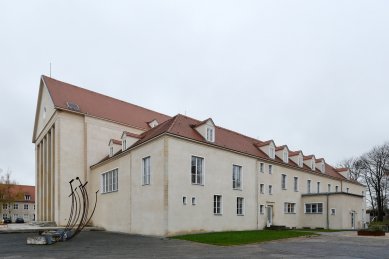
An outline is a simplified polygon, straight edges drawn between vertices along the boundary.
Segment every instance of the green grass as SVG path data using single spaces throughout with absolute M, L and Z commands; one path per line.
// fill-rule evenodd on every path
M 288 230 L 259 230 L 257 231 L 240 231 L 220 232 L 216 232 L 196 234 L 192 234 L 172 237 L 172 238 L 177 239 L 209 244 L 215 245 L 226 246 L 247 244 L 263 242 L 282 239 L 297 237 L 306 236 L 317 236 L 317 234 L 311 232 Z

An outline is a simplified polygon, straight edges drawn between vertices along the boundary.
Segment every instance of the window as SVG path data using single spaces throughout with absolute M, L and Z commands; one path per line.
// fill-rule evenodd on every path
M 311 180 L 307 180 L 307 193 L 311 193 Z
M 214 195 L 214 203 L 213 210 L 214 214 L 222 214 L 222 207 L 221 209 L 222 203 L 222 196 L 220 195 Z
M 127 146 L 126 145 L 126 139 L 123 139 L 122 144 L 122 149 L 123 151 L 126 150 Z
M 191 201 L 192 199 L 192 205 L 196 205 L 196 197 L 192 197 Z
M 183 205 L 186 205 L 187 203 L 187 198 L 188 197 L 184 196 L 183 195 L 182 200 Z
M 297 192 L 298 192 L 298 177 L 294 177 L 294 191 Z
M 273 146 L 269 146 L 269 157 L 273 159 L 275 158 L 275 148 Z
M 324 161 L 321 165 L 321 170 L 324 174 L 325 170 L 325 166 Z
M 328 191 L 330 194 L 331 190 L 331 184 L 328 184 Z
M 143 185 L 150 185 L 151 172 L 150 165 L 150 157 L 146 157 L 142 159 L 142 168 L 143 172 L 142 175 L 143 181 Z
M 336 215 L 336 209 L 335 208 L 331 208 L 331 215 Z
M 365 194 L 364 191 L 362 191 L 362 195 L 364 198 Z
M 244 198 L 240 197 L 237 197 L 237 215 L 244 215 Z
M 23 216 L 24 220 L 28 220 L 29 216 L 28 214 L 24 214 Z
M 269 174 L 272 174 L 272 165 L 270 165 L 268 166 L 269 172 Z
M 115 170 L 112 170 L 102 174 L 102 193 L 108 193 L 113 192 L 118 190 L 118 169 L 113 169 Z
M 113 149 L 112 145 L 109 149 L 109 155 L 112 156 L 113 156 Z
M 20 207 L 18 205 L 20 204 L 14 203 L 13 206 L 14 209 L 18 209 Z
M 269 185 L 268 187 L 268 191 L 269 195 L 272 195 L 272 185 Z
M 260 193 L 263 194 L 264 194 L 264 184 L 260 184 Z
M 28 206 L 29 208 L 28 204 L 24 204 L 24 209 L 27 210 L 28 210 Z
M 306 203 L 305 206 L 305 213 L 308 214 L 322 214 L 323 212 L 323 203 Z
M 264 214 L 264 205 L 260 205 L 259 209 L 260 213 L 260 214 Z
M 287 214 L 295 213 L 295 203 L 284 203 L 284 213 Z
M 207 141 L 213 142 L 214 140 L 214 130 L 211 128 L 207 128 Z
M 3 207 L 3 211 L 4 210 L 8 209 L 8 204 L 3 204 L 2 209 Z
M 25 195 L 25 200 L 31 200 L 31 195 Z
M 191 166 L 191 180 L 192 184 L 196 184 L 201 185 L 203 184 L 203 163 L 204 159 L 199 157 L 193 156 L 192 155 Z
M 311 169 L 314 170 L 315 170 L 315 162 L 313 158 L 311 161 Z
M 33 209 L 35 210 L 35 205 L 34 203 Z
M 299 156 L 298 159 L 298 164 L 301 168 L 303 165 L 303 161 L 302 156 Z
M 349 188 L 346 188 L 346 192 L 349 193 Z
M 8 218 L 8 215 L 7 214 L 3 214 L 3 219 Z
M 283 174 L 281 176 L 281 186 L 284 191 L 286 188 L 286 176 L 287 175 Z
M 320 182 L 317 182 L 317 193 L 320 193 Z
M 233 173 L 232 177 L 233 185 L 233 189 L 241 189 L 241 169 L 242 167 L 237 165 L 233 165 Z
M 260 163 L 260 172 L 263 173 L 264 173 L 264 163 Z
M 283 153 L 283 161 L 286 163 L 288 163 L 288 154 L 286 150 L 284 150 Z
M 338 186 L 335 186 L 335 192 L 338 192 L 339 188 Z

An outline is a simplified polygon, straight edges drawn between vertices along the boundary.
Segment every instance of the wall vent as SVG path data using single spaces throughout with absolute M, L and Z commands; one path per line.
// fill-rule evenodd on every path
M 75 103 L 69 102 L 67 102 L 67 108 L 70 110 L 76 111 L 80 111 L 80 110 L 79 106 Z

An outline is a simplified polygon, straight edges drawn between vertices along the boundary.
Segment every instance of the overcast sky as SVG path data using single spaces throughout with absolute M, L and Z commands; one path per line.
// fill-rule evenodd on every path
M 40 76 L 49 73 L 49 63 L 52 62 L 52 77 L 173 116 L 179 112 L 200 120 L 211 117 L 217 125 L 263 140 L 274 139 L 276 145 L 287 144 L 291 150 L 301 149 L 305 155 L 314 154 L 333 164 L 347 157 L 360 155 L 374 146 L 389 141 L 389 1 L 326 0 L 322 1 L 267 0 L 240 1 L 161 1 L 0 1 L 0 168 L 13 170 L 12 177 L 21 184 L 35 184 L 34 146 L 31 142 Z

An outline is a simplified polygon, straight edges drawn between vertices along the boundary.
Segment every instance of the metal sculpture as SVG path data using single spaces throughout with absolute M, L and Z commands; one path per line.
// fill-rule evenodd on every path
M 79 177 L 74 178 L 69 181 L 70 189 L 70 194 L 68 197 L 72 199 L 70 214 L 68 221 L 65 228 L 60 230 L 54 230 L 41 232 L 39 237 L 33 237 L 27 239 L 27 244 L 51 244 L 62 241 L 66 241 L 70 240 L 80 233 L 90 221 L 95 211 L 97 203 L 97 197 L 98 189 L 95 193 L 95 202 L 91 213 L 89 216 L 89 209 L 90 203 L 88 193 L 86 189 L 87 181 L 84 184 Z M 74 188 L 73 185 L 75 181 L 79 181 L 79 185 Z

